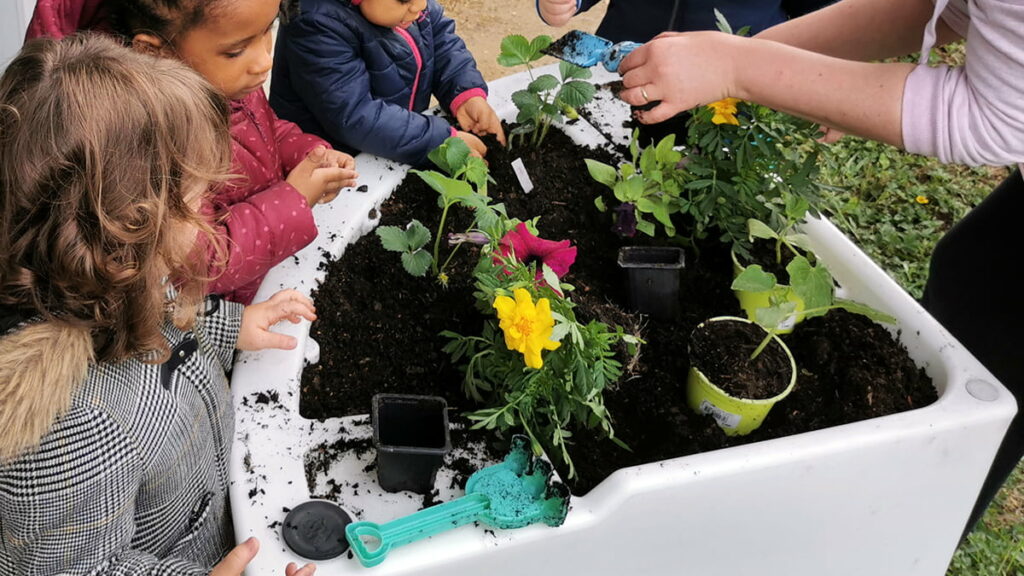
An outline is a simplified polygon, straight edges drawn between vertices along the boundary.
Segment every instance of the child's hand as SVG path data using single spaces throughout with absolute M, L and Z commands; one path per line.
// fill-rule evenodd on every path
M 342 182 L 338 189 L 324 195 L 319 202 L 323 203 L 327 203 L 336 198 L 341 188 L 352 187 L 357 185 L 358 174 L 355 169 L 356 164 L 354 158 L 348 154 L 337 150 L 329 149 L 325 153 L 324 160 L 322 166 L 331 166 L 341 168 L 350 171 L 351 177 Z
M 484 97 L 472 97 L 465 101 L 456 111 L 456 118 L 462 129 L 478 135 L 489 134 L 494 134 L 502 145 L 506 146 L 506 138 L 499 119 Z
M 354 169 L 354 161 L 349 165 L 340 166 L 334 164 L 337 160 L 337 153 L 352 160 L 349 155 L 318 146 L 307 154 L 306 158 L 293 169 L 287 178 L 287 182 L 297 189 L 306 199 L 310 206 L 323 202 L 327 202 L 337 196 L 337 192 L 342 188 L 355 182 L 358 175 Z M 329 156 L 335 160 L 328 160 Z
M 469 147 L 471 155 L 482 158 L 486 155 L 487 150 L 485 145 L 478 137 L 471 133 L 462 131 L 457 131 L 456 136 L 464 141 Z
M 576 0 L 538 0 L 537 5 L 542 18 L 549 26 L 559 27 L 567 23 L 572 16 L 576 14 L 577 4 Z
M 212 569 L 208 576 L 241 576 L 249 563 L 255 556 L 260 548 L 257 538 L 251 537 L 234 548 L 219 562 Z M 289 563 L 285 569 L 285 576 L 313 576 L 317 567 L 313 564 L 306 564 L 300 569 L 293 563 Z
M 298 323 L 304 318 L 310 321 L 316 320 L 315 308 L 311 300 L 295 290 L 282 290 L 273 295 L 269 300 L 247 306 L 243 312 L 240 331 L 236 347 L 240 350 L 252 351 L 273 348 L 287 350 L 294 349 L 297 344 L 296 338 L 273 332 L 269 329 L 279 322 L 286 319 L 293 323 Z

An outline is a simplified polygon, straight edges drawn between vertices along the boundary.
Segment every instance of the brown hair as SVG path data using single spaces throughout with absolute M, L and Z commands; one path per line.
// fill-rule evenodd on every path
M 197 230 L 208 235 L 213 231 L 193 208 L 213 183 L 225 180 L 231 156 L 226 103 L 214 88 L 188 67 L 172 59 L 160 59 L 131 51 L 100 35 L 78 35 L 58 41 L 42 39 L 27 43 L 0 79 L 0 305 L 27 317 L 36 316 L 89 329 L 97 361 L 113 361 L 134 357 L 160 361 L 167 356 L 167 343 L 160 330 L 168 314 L 167 277 L 173 276 L 178 289 L 174 319 L 179 326 L 188 327 L 205 292 L 206 256 L 188 252 Z

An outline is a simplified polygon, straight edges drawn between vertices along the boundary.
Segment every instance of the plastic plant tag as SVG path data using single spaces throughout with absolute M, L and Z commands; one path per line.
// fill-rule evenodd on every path
M 524 192 L 528 194 L 532 191 L 534 187 L 526 168 L 521 158 L 516 158 L 511 164 L 511 165 L 519 183 Z

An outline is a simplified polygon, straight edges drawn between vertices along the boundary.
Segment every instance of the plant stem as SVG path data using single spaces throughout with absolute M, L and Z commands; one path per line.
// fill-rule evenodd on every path
M 433 249 L 432 272 L 436 277 L 439 273 L 438 265 L 439 253 L 439 249 L 441 237 L 448 211 L 453 202 L 447 202 L 446 200 L 437 231 L 435 235 L 435 240 Z

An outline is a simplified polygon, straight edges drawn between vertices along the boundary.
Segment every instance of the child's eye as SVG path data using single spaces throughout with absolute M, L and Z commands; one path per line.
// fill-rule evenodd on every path
M 237 58 L 243 54 L 244 50 L 238 50 L 236 51 L 227 52 L 224 54 L 227 58 L 232 59 Z

